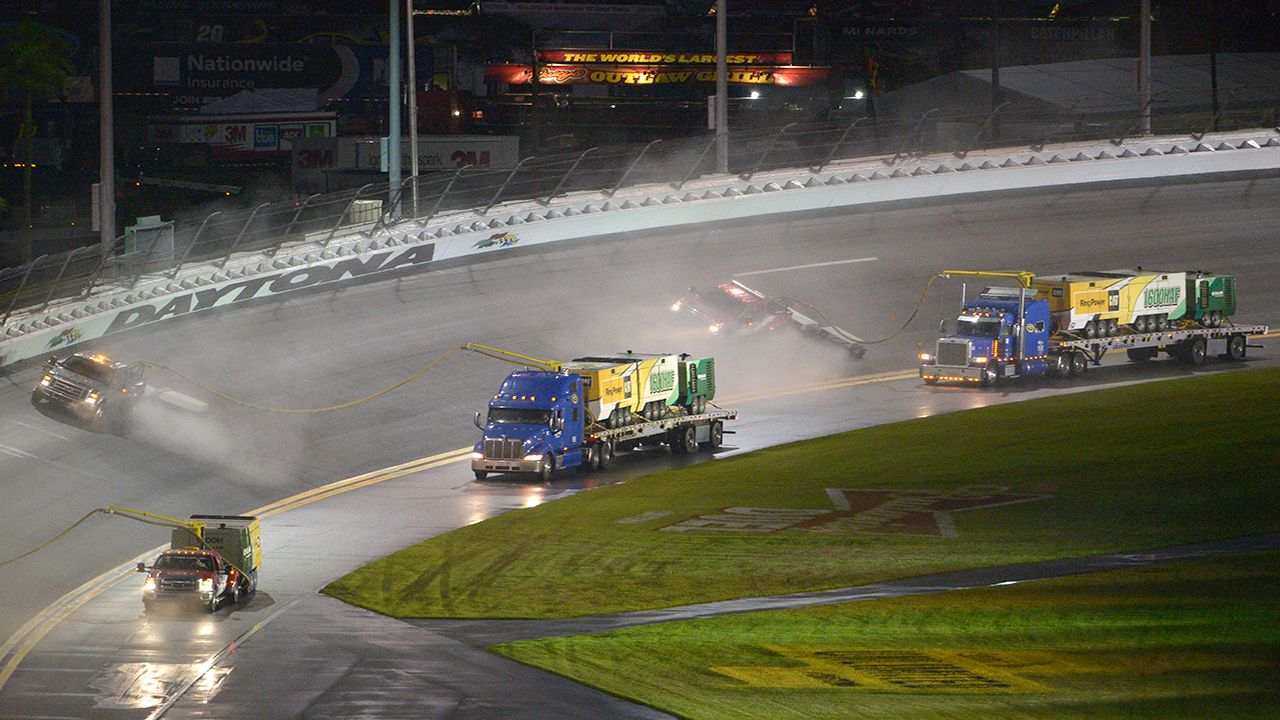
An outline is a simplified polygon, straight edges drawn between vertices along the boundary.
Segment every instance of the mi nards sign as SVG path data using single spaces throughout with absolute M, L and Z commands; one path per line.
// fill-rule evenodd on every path
M 848 533 L 888 533 L 951 537 L 958 535 L 951 514 L 970 510 L 992 508 L 1044 499 L 1048 497 L 1010 493 L 1004 488 L 983 487 L 962 489 L 948 493 L 926 490 L 865 489 L 826 489 L 833 507 L 826 509 L 782 509 L 730 507 L 659 528 L 665 532 L 722 531 L 766 533 L 795 529 Z

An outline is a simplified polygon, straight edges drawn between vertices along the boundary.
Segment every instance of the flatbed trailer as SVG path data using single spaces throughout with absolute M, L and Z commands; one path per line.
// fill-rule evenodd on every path
M 695 451 L 699 445 L 706 445 L 713 449 L 718 448 L 722 442 L 723 431 L 722 426 L 723 421 L 738 419 L 737 411 L 716 409 L 693 415 L 675 415 L 655 420 L 614 428 L 589 428 L 586 434 L 586 441 L 597 445 L 610 444 L 613 451 L 621 444 L 640 442 L 659 436 L 664 436 L 660 441 L 670 445 L 674 452 L 682 453 Z M 691 430 L 693 439 L 688 439 Z
M 962 309 L 956 323 L 956 333 L 937 340 L 934 352 L 920 352 L 919 374 L 925 383 L 953 382 L 989 386 L 1002 380 L 1044 375 L 1063 379 L 1084 374 L 1090 365 L 1099 365 L 1105 354 L 1122 349 L 1132 362 L 1146 362 L 1164 353 L 1196 366 L 1215 355 L 1236 361 L 1244 360 L 1248 348 L 1262 346 L 1250 343 L 1250 338 L 1268 334 L 1268 326 L 1260 324 L 1236 324 L 1224 316 L 1220 321 L 1189 318 L 1158 322 L 1159 329 L 1152 328 L 1148 317 L 1127 326 L 1108 323 L 1106 334 L 1089 337 L 1073 332 L 1053 331 L 1049 301 L 1039 298 L 1032 273 L 1017 271 L 945 271 L 941 277 L 997 277 L 1017 280 L 1017 288 L 988 287 L 974 298 L 962 300 Z

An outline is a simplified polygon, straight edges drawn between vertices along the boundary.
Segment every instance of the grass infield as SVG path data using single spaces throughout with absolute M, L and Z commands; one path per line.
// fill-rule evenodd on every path
M 498 653 L 682 717 L 699 719 L 924 718 L 1274 718 L 1280 705 L 1280 553 L 1268 552 L 977 590 L 661 624 L 597 635 L 525 641 L 492 648 Z
M 396 617 L 560 617 L 662 607 L 714 600 L 852 586 L 884 579 L 958 569 L 1152 547 L 1280 530 L 1280 461 L 1276 428 L 1280 426 L 1280 369 L 1199 376 L 1010 404 L 882 426 L 791 444 L 636 479 L 461 528 L 392 554 L 331 583 L 324 591 L 344 601 Z M 927 503 L 1001 493 L 1041 499 L 949 513 L 952 536 L 901 531 L 928 527 L 931 512 L 827 517 L 814 527 L 769 532 L 665 531 L 660 529 L 732 508 L 836 511 L 829 489 L 854 490 L 849 503 L 879 502 L 872 490 L 914 492 Z

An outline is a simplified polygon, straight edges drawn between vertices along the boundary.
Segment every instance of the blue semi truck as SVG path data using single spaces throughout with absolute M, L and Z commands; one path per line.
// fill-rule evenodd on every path
M 1060 328 L 1054 332 L 1050 301 L 1032 286 L 1036 276 L 1028 272 L 995 272 L 946 270 L 938 276 L 946 278 L 1006 278 L 1016 281 L 1016 287 L 987 287 L 972 299 L 964 298 L 955 333 L 939 339 L 933 352 L 920 352 L 920 377 L 929 385 L 945 382 L 990 386 L 1006 379 L 1042 376 L 1065 378 L 1083 375 L 1091 365 L 1098 365 L 1110 350 L 1124 350 L 1132 362 L 1147 362 L 1162 352 L 1196 366 L 1213 354 L 1237 361 L 1245 358 L 1250 338 L 1268 333 L 1266 325 L 1237 325 L 1228 323 L 1209 328 L 1189 318 L 1168 324 L 1138 323 L 1144 328 L 1120 327 L 1107 337 L 1085 337 Z
M 491 472 L 531 476 L 545 483 L 556 469 L 576 468 L 581 472 L 605 470 L 616 452 L 641 444 L 669 446 L 674 453 L 695 453 L 700 447 L 717 450 L 723 441 L 725 421 L 736 419 L 737 413 L 709 406 L 715 391 L 714 360 L 683 355 L 653 355 L 625 352 L 580 358 L 566 362 L 538 359 L 472 343 L 465 349 L 527 367 L 509 374 L 490 401 L 486 415 L 476 412 L 473 421 L 484 434 L 473 450 L 471 466 L 477 480 L 484 480 Z

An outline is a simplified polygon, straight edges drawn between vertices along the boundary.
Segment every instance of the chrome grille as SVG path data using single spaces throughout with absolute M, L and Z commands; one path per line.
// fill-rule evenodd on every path
M 197 578 L 190 576 L 185 576 L 181 577 L 161 577 L 159 581 L 159 587 L 161 591 L 168 592 L 187 592 L 192 591 L 196 588 L 197 582 Z
M 484 451 L 485 457 L 489 459 L 517 459 L 523 457 L 523 441 L 518 439 L 485 439 Z
M 940 366 L 967 366 L 969 362 L 969 349 L 970 345 L 968 341 L 941 340 L 937 341 L 936 364 Z
M 64 400 L 75 401 L 81 400 L 88 394 L 88 388 L 82 387 L 68 380 L 55 376 L 53 376 L 50 385 L 45 387 L 45 393 Z

